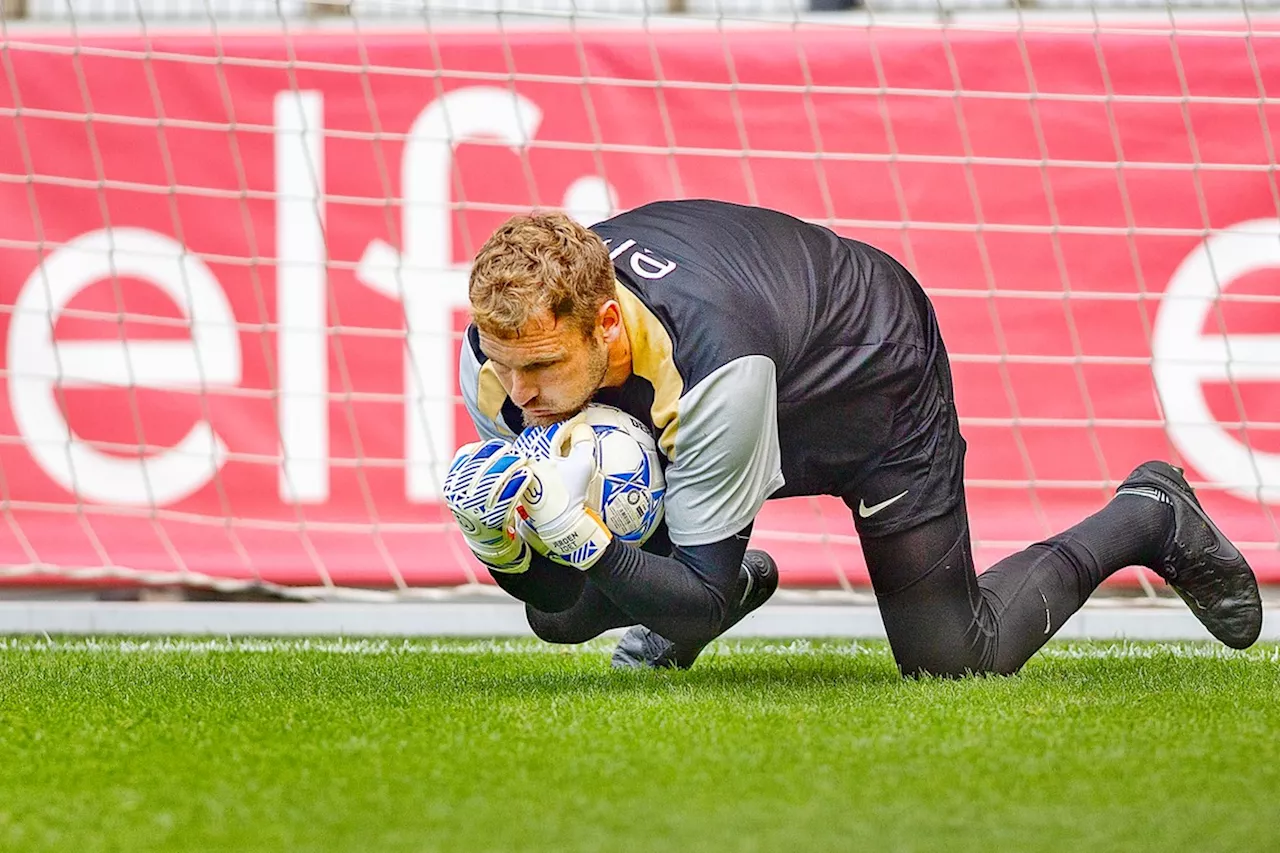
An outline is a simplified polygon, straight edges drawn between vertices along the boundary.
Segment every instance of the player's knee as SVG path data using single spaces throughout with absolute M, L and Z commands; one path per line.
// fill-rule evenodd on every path
M 959 667 L 949 662 L 898 662 L 899 671 L 903 678 L 913 680 L 923 678 L 937 678 L 956 679 L 984 673 L 975 671 L 969 667 Z
M 906 678 L 934 677 L 945 678 L 960 678 L 973 675 L 996 674 L 995 660 L 989 660 L 980 647 L 975 647 L 957 637 L 929 636 L 913 636 L 908 642 L 900 641 L 892 644 L 895 660 L 902 676 Z
M 895 658 L 900 674 L 905 678 L 914 679 L 924 677 L 946 678 L 950 679 L 984 675 L 1010 675 L 1018 668 L 1008 669 L 1001 666 L 998 661 L 985 659 L 983 655 L 976 654 L 966 649 L 959 649 L 948 646 L 914 648 L 904 653 L 895 652 Z
M 600 631 L 594 626 L 576 624 L 574 620 L 561 613 L 550 613 L 537 610 L 527 606 L 526 612 L 529 625 L 536 636 L 546 642 L 558 644 L 575 644 L 585 642 L 599 635 Z

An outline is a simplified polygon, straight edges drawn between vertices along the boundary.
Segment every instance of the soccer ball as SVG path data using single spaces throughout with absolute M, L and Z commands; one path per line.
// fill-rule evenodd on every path
M 636 545 L 645 543 L 661 523 L 664 513 L 665 480 L 656 443 L 648 428 L 637 419 L 615 407 L 593 403 L 585 411 L 585 419 L 594 432 L 596 474 L 588 485 L 587 506 L 598 513 L 615 537 Z M 540 553 L 546 555 L 546 547 L 523 518 L 517 517 L 517 532 Z M 532 447 L 534 454 L 550 453 L 547 447 Z

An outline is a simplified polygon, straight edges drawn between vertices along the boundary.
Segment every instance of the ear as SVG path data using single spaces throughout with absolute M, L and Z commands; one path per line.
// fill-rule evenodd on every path
M 597 326 L 601 331 L 605 342 L 611 344 L 617 340 L 624 330 L 620 305 L 615 299 L 609 299 L 602 304 L 597 313 Z

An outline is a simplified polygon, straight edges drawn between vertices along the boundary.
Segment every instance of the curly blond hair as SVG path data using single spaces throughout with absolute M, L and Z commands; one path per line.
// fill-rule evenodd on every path
M 614 271 L 607 248 L 600 237 L 561 212 L 549 211 L 515 215 L 498 228 L 481 248 L 472 265 L 469 283 L 469 298 L 476 327 L 496 337 L 513 338 L 541 309 L 549 309 L 556 319 L 569 318 L 588 336 L 593 330 L 599 307 L 616 296 Z

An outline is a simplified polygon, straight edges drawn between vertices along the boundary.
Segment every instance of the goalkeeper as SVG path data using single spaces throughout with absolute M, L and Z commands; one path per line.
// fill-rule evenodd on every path
M 893 655 L 903 674 L 1013 673 L 1050 638 L 1108 576 L 1127 565 L 1145 565 L 1166 579 L 1213 635 L 1235 649 L 1252 645 L 1260 631 L 1262 610 L 1256 580 L 1245 560 L 1205 514 L 1178 469 L 1159 461 L 1137 466 L 1106 506 L 1068 530 L 1002 560 L 978 576 L 973 565 L 963 487 L 965 443 L 959 430 L 947 357 L 930 301 L 904 266 L 873 247 L 773 211 L 702 200 L 655 202 L 586 229 L 558 212 L 515 216 L 496 231 L 476 256 L 469 289 L 473 318 L 463 340 L 460 371 L 466 405 L 484 442 L 460 450 L 444 488 L 447 500 L 474 551 L 503 589 L 525 602 L 532 631 L 550 642 L 577 643 L 612 628 L 630 626 L 614 654 L 614 665 L 688 667 L 706 644 L 767 599 L 777 586 L 777 569 L 764 551 L 746 551 L 754 519 L 766 499 L 800 495 L 839 495 L 852 513 Z M 515 442 L 520 434 L 558 443 L 572 427 L 568 420 L 592 401 L 618 406 L 651 426 L 667 462 L 666 529 L 640 549 L 615 539 L 582 502 L 590 463 L 580 449 L 552 460 L 531 461 Z M 509 533 L 521 493 L 530 522 L 560 562 L 552 562 Z

